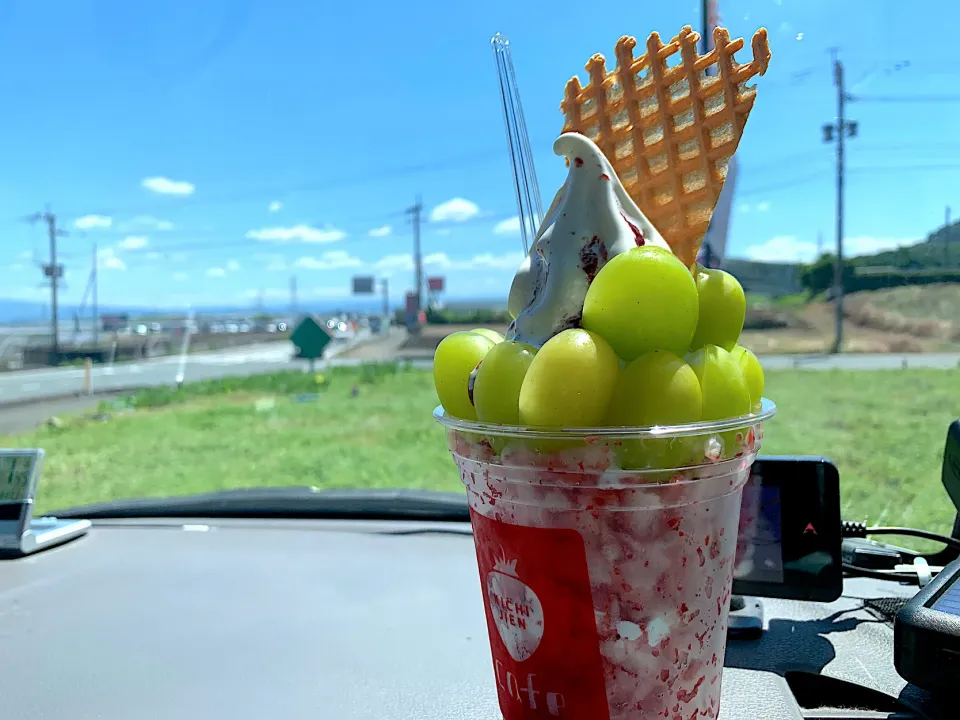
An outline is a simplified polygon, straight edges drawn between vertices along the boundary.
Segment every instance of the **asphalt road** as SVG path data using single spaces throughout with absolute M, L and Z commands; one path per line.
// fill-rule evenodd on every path
M 288 341 L 230 348 L 210 353 L 199 353 L 186 356 L 185 361 L 179 356 L 168 356 L 146 360 L 112 365 L 94 365 L 91 370 L 91 384 L 93 393 L 102 393 L 175 383 L 181 372 L 186 382 L 233 376 L 243 376 L 306 367 L 306 361 L 294 359 L 292 346 Z M 84 393 L 84 372 L 83 366 L 0 373 L 0 405 L 38 401 Z M 367 341 L 370 336 L 359 334 L 351 341 L 334 340 L 328 347 L 326 357 L 331 358 L 361 342 Z
M 250 375 L 304 367 L 304 361 L 293 359 L 290 344 L 280 342 L 229 349 L 210 353 L 190 355 L 183 370 L 186 381 Z M 927 354 L 903 354 L 783 355 L 768 355 L 761 358 L 765 369 L 794 369 L 823 370 L 827 369 L 870 370 L 913 368 L 960 369 L 960 353 L 931 353 Z M 0 404 L 21 403 L 83 393 L 84 373 L 82 366 L 17 372 L 0 373 Z M 92 391 L 99 393 L 174 383 L 181 370 L 181 358 L 174 356 L 105 366 L 94 366 L 92 370 Z M 337 341 L 330 345 L 329 362 L 335 364 L 350 364 L 396 358 L 397 348 L 394 342 L 371 342 L 371 337 L 359 337 L 350 343 Z M 339 354 L 360 343 L 367 343 L 361 358 L 335 358 Z M 429 356 L 411 358 L 419 366 L 429 367 L 432 363 Z

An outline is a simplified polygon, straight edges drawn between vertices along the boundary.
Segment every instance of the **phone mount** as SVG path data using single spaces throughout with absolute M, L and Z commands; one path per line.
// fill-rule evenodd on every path
M 14 558 L 32 554 L 57 546 L 85 534 L 91 526 L 90 520 L 59 519 L 51 516 L 33 517 L 34 503 L 44 456 L 43 449 L 0 449 L 0 559 Z

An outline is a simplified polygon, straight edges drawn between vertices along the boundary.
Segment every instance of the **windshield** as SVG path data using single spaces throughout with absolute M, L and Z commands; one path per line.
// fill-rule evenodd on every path
M 708 21 L 728 29 L 740 66 L 753 62 L 746 123 L 699 259 L 736 277 L 746 294 L 741 344 L 759 356 L 778 415 L 766 423 L 761 454 L 826 455 L 840 470 L 844 519 L 948 532 L 956 512 L 939 481 L 946 426 L 960 414 L 960 223 L 957 71 L 949 31 L 960 17 L 948 2 L 749 0 L 621 5 L 617 12 L 588 11 L 583 3 L 272 4 L 259 0 L 150 4 L 91 0 L 84 2 L 7 2 L 0 5 L 4 156 L 0 303 L 0 445 L 47 451 L 36 505 L 41 512 L 119 499 L 178 496 L 233 488 L 297 487 L 463 491 L 434 409 L 439 403 L 430 366 L 439 342 L 454 331 L 482 328 L 508 333 L 510 284 L 569 169 L 552 145 L 570 118 L 559 109 L 571 76 L 589 86 L 588 59 L 603 52 L 601 73 L 616 70 L 618 38 L 636 36 L 635 57 L 678 36 L 687 24 L 700 33 Z M 650 164 L 680 162 L 695 133 L 678 122 L 643 141 L 665 143 Z M 637 204 L 669 242 L 652 193 Z M 533 158 L 517 189 L 511 146 Z M 527 140 L 518 144 L 505 136 L 505 92 L 512 129 L 523 127 Z M 509 64 L 490 47 L 496 32 L 506 38 Z M 758 53 L 757 29 L 765 27 L 772 57 Z M 689 111 L 699 133 L 721 132 Z M 682 61 L 679 49 L 665 61 L 667 69 Z

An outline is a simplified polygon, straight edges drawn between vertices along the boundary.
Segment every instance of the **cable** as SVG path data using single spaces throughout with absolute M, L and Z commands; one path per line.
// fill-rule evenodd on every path
M 960 551 L 960 540 L 952 537 L 928 531 L 903 527 L 887 527 L 881 526 L 869 527 L 864 523 L 844 520 L 841 524 L 841 536 L 848 538 L 865 538 L 871 535 L 896 535 L 914 537 L 942 543 Z
M 874 527 L 868 529 L 868 534 L 873 535 L 893 535 L 910 536 L 942 543 L 960 551 L 960 540 L 937 533 L 927 531 L 908 528 L 894 527 Z
M 885 580 L 887 581 L 897 579 L 907 581 L 917 581 L 918 577 L 916 573 L 908 573 L 892 570 L 877 570 L 866 568 L 843 562 L 842 567 L 844 571 L 850 574 L 862 577 Z

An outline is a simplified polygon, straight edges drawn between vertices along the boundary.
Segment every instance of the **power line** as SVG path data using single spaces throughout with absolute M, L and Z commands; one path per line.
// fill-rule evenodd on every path
M 384 179 L 395 179 L 436 170 L 456 169 L 465 165 L 485 163 L 500 159 L 504 152 L 502 147 L 456 156 L 430 162 L 384 169 L 362 174 L 332 177 L 297 185 L 266 187 L 254 191 L 234 193 L 198 199 L 190 196 L 151 205 L 103 207 L 73 214 L 72 217 L 94 214 L 114 216 L 127 214 L 134 215 L 151 213 L 173 208 L 224 205 L 267 200 L 294 194 L 324 190 Z
M 901 96 L 882 96 L 860 95 L 848 95 L 847 99 L 852 102 L 863 103 L 943 103 L 960 102 L 960 94 L 952 94 L 948 95 L 923 95 Z

